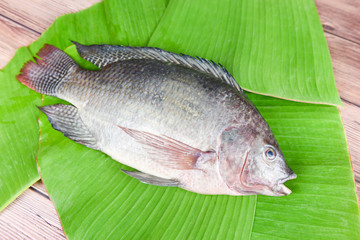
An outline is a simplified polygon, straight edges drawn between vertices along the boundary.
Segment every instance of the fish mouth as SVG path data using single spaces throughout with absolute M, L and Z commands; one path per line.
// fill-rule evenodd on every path
M 277 185 L 273 188 L 273 192 L 276 193 L 277 196 L 286 196 L 292 193 L 293 192 L 282 183 L 284 183 L 289 180 L 296 179 L 297 177 L 297 175 L 293 172 L 291 172 L 288 176 L 280 180 Z
M 297 176 L 292 170 L 291 172 L 288 176 L 284 178 L 279 180 L 278 184 L 280 184 L 284 183 L 289 180 L 296 179 L 297 177 Z

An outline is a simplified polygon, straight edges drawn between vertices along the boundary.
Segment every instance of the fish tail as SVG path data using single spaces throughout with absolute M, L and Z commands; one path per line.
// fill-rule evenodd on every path
M 28 87 L 40 93 L 49 95 L 56 96 L 56 90 L 60 84 L 71 70 L 78 66 L 68 55 L 59 49 L 51 45 L 45 44 L 43 48 L 39 52 L 37 55 L 40 59 L 36 59 L 36 63 L 32 61 L 28 61 L 23 67 L 21 71 L 21 74 L 17 75 L 17 80 Z

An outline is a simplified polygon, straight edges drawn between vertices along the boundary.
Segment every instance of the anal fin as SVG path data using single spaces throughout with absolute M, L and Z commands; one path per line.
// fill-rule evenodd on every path
M 47 117 L 53 128 L 63 133 L 67 137 L 73 140 L 78 143 L 94 149 L 99 150 L 99 147 L 97 146 L 97 142 L 93 135 L 89 131 L 87 127 L 84 124 L 79 115 L 76 107 L 69 105 L 59 104 L 51 105 L 40 107 L 39 108 Z
M 141 172 L 135 171 L 129 171 L 121 169 L 124 173 L 132 177 L 137 179 L 142 182 L 148 184 L 160 186 L 169 186 L 178 187 L 180 186 L 180 182 L 178 180 L 174 179 L 166 179 L 162 178 L 152 175 Z

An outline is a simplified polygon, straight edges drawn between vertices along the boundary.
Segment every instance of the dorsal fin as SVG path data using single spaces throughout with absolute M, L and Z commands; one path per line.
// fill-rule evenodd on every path
M 231 74 L 221 65 L 200 57 L 194 58 L 194 57 L 182 54 L 180 55 L 157 48 L 145 47 L 129 47 L 113 45 L 92 45 L 86 46 L 73 41 L 81 57 L 97 66 L 101 68 L 107 65 L 115 62 L 133 59 L 152 59 L 176 64 L 195 69 L 202 72 L 209 74 L 223 81 L 239 91 L 243 93 L 243 91 Z

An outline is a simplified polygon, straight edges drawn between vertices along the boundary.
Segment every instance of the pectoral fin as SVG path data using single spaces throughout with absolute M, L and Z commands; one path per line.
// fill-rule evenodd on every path
M 165 166 L 175 169 L 187 170 L 194 169 L 201 169 L 202 164 L 212 161 L 216 159 L 216 153 L 213 151 L 203 151 L 171 138 L 164 136 L 160 136 L 145 132 L 126 128 L 118 126 L 142 145 L 144 149 L 146 149 L 151 159 L 156 162 Z
M 40 107 L 39 108 L 47 117 L 53 128 L 63 133 L 67 137 L 75 141 L 76 142 L 91 148 L 98 150 L 97 141 L 92 134 L 85 125 L 81 119 L 81 118 L 76 107 L 69 105 L 59 104 L 51 105 Z
M 160 186 L 169 186 L 178 187 L 180 186 L 180 182 L 178 180 L 174 179 L 166 179 L 155 176 L 141 172 L 135 171 L 129 171 L 121 169 L 124 173 L 134 178 L 135 178 L 144 183 L 149 184 Z

